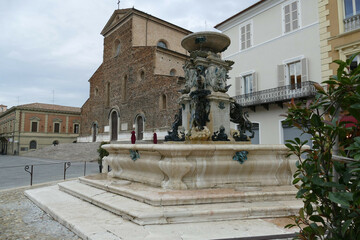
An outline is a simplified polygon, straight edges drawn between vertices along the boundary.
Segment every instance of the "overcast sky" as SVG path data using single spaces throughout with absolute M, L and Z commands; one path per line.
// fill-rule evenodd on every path
M 117 0 L 0 0 L 0 103 L 11 107 L 16 105 L 36 102 L 81 107 L 88 97 L 89 93 L 89 79 L 101 63 L 103 50 L 103 36 L 99 34 L 117 6 Z M 194 32 L 196 31 L 213 30 L 213 26 L 253 4 L 259 0 L 121 0 L 120 8 L 135 8 L 159 18 Z

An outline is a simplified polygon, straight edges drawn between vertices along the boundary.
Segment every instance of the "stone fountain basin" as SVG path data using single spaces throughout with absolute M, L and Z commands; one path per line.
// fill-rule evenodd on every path
M 151 186 L 160 187 L 167 189 L 194 189 L 239 186 L 271 186 L 291 185 L 292 177 L 295 170 L 296 157 L 287 157 L 288 151 L 286 145 L 262 145 L 240 144 L 225 144 L 132 144 L 114 144 L 102 145 L 109 152 L 109 156 L 103 158 L 104 170 L 106 174 L 108 164 L 112 169 L 107 176 L 143 183 Z M 247 159 L 243 164 L 233 159 L 234 154 L 241 151 L 248 151 Z

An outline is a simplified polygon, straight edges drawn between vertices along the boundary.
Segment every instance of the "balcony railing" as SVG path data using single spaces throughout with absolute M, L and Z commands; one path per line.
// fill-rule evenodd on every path
M 306 81 L 307 82 L 302 82 L 298 84 L 292 85 L 288 85 L 280 87 L 263 90 L 252 93 L 235 96 L 236 102 L 245 107 L 249 107 L 253 106 L 266 104 L 283 102 L 291 100 L 292 98 L 296 99 L 297 98 L 306 98 L 315 96 L 316 90 L 314 86 L 314 82 Z
M 343 20 L 344 22 L 344 31 L 347 32 L 357 29 L 359 29 L 360 27 L 360 14 L 356 14 L 358 15 L 355 15 L 351 17 L 347 18 Z

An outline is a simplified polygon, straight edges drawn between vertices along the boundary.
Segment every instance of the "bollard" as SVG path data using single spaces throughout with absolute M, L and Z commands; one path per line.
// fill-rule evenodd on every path
M 86 176 L 86 161 L 84 161 L 84 176 Z
M 66 177 L 66 170 L 71 166 L 71 162 L 65 162 L 64 165 L 64 181 Z
M 32 186 L 33 178 L 33 166 L 32 164 L 30 169 L 31 169 L 29 172 L 29 167 L 31 166 L 27 165 L 26 165 L 24 169 L 25 171 L 29 173 L 31 177 L 30 180 L 30 186 Z

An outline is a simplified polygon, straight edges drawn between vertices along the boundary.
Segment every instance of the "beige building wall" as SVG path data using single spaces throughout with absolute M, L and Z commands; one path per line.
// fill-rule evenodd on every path
M 184 62 L 186 59 L 182 56 L 178 54 L 173 54 L 167 51 L 162 49 L 158 49 L 156 53 L 156 57 L 155 64 L 154 74 L 165 75 L 170 75 L 170 70 L 175 70 L 175 75 L 173 76 L 184 76 L 183 66 Z
M 181 47 L 181 42 L 182 38 L 188 34 L 188 31 L 167 23 L 163 21 L 156 21 L 156 19 L 144 17 L 145 16 L 134 15 L 132 19 L 133 29 L 133 46 L 156 46 L 159 41 L 164 41 L 167 45 L 168 49 L 184 54 L 187 53 L 185 49 Z
M 298 1 L 300 14 L 299 28 L 286 33 L 283 24 L 283 18 L 284 6 L 289 5 L 295 1 L 289 0 L 273 0 L 269 1 L 261 1 L 248 9 L 230 18 L 221 24 L 219 28 L 222 32 L 230 37 L 231 41 L 231 45 L 223 54 L 223 59 L 235 61 L 233 68 L 229 73 L 230 78 L 227 83 L 232 85 L 227 93 L 231 96 L 243 95 L 243 83 L 239 84 L 242 80 L 241 76 L 252 75 L 253 79 L 254 97 L 259 91 L 269 90 L 268 98 L 271 99 L 272 94 L 276 95 L 276 90 L 281 91 L 281 85 L 279 81 L 281 73 L 280 68 L 290 63 L 298 61 L 305 65 L 302 69 L 307 69 L 300 74 L 306 81 L 321 82 L 321 65 L 318 5 L 317 1 Z M 285 118 L 280 115 L 286 114 L 286 106 L 276 102 L 265 102 L 265 104 L 260 104 L 249 107 L 244 107 L 244 111 L 248 112 L 250 121 L 259 124 L 259 140 L 260 144 L 284 144 L 284 130 L 281 123 Z M 251 47 L 241 50 L 240 41 L 240 37 L 241 27 L 251 23 L 252 31 L 252 38 Z M 289 85 L 289 78 L 285 75 L 285 85 Z M 266 92 L 261 92 L 263 98 L 266 99 Z M 237 127 L 233 123 L 232 128 Z

